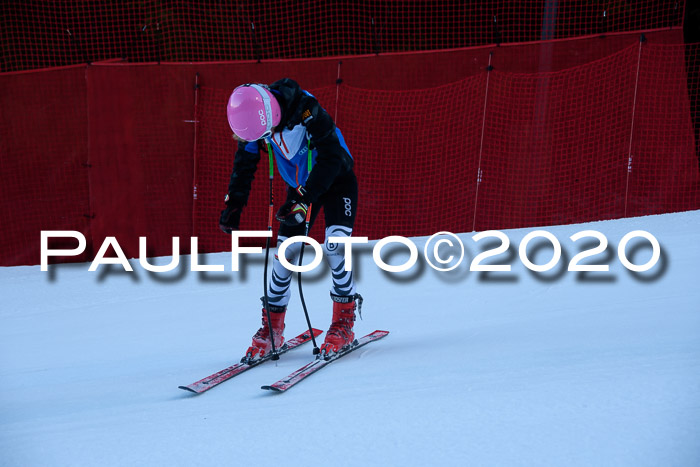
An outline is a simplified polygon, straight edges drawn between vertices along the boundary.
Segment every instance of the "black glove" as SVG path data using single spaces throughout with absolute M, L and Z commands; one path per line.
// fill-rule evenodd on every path
M 219 222 L 219 226 L 224 233 L 231 234 L 232 230 L 239 230 L 240 219 L 243 207 L 242 203 L 234 198 L 232 198 L 227 194 L 225 198 L 226 208 L 222 210 Z
M 276 214 L 276 219 L 285 225 L 290 226 L 296 226 L 301 224 L 305 221 L 310 204 L 306 195 L 306 192 L 303 186 L 298 186 L 295 191 L 294 195 L 289 198 Z

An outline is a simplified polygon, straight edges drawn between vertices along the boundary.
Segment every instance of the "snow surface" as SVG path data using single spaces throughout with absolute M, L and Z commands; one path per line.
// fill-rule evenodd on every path
M 355 261 L 359 290 L 364 296 L 363 320 L 355 324 L 358 335 L 385 328 L 391 335 L 339 360 L 286 393 L 275 394 L 260 390 L 313 358 L 309 344 L 198 396 L 177 389 L 236 362 L 260 323 L 259 298 L 262 292 L 262 255 L 247 260 L 241 273 L 230 272 L 230 253 L 201 255 L 208 264 L 226 264 L 226 273 L 191 273 L 187 262 L 171 273 L 149 274 L 134 260 L 134 273 L 124 273 L 119 266 L 103 266 L 92 274 L 87 264 L 59 265 L 44 273 L 37 267 L 0 268 L 0 386 L 0 464 L 13 466 L 196 465 L 563 465 L 700 466 L 700 287 L 698 283 L 700 211 L 546 228 L 560 239 L 565 255 L 553 272 L 535 274 L 522 267 L 516 248 L 529 229 L 505 231 L 514 248 L 492 260 L 514 266 L 510 273 L 469 273 L 469 263 L 485 246 L 462 234 L 468 253 L 463 265 L 448 274 L 434 271 L 422 260 L 408 273 L 385 273 L 373 264 L 370 248 L 356 248 Z M 653 233 L 663 247 L 660 263 L 647 273 L 632 274 L 621 266 L 616 248 L 623 235 L 639 228 Z M 567 237 L 588 228 L 602 231 L 610 241 L 608 252 L 590 259 L 611 266 L 609 273 L 567 273 L 565 265 L 582 247 Z M 325 266 L 304 276 L 304 290 L 313 325 L 326 330 L 330 320 L 329 271 Z M 294 282 L 295 295 L 287 317 L 288 338 L 303 330 L 305 324 Z M 639 265 L 651 258 L 651 248 L 629 244 L 629 258 Z M 541 265 L 551 259 L 551 248 L 532 246 L 532 260 Z M 385 260 L 398 265 L 408 257 L 403 248 L 385 252 Z M 426 239 L 413 239 L 420 247 Z

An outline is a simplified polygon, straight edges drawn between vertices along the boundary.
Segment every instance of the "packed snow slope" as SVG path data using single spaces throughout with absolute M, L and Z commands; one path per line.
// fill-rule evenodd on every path
M 371 247 L 355 247 L 354 262 L 359 291 L 364 297 L 363 318 L 355 324 L 359 336 L 379 328 L 392 334 L 342 358 L 284 394 L 260 390 L 313 359 L 310 343 L 198 396 L 177 389 L 238 361 L 259 325 L 263 255 L 249 256 L 238 273 L 230 271 L 231 252 L 200 256 L 203 263 L 225 265 L 226 272 L 191 272 L 187 256 L 171 273 L 148 273 L 134 260 L 131 274 L 112 264 L 88 273 L 89 264 L 57 265 L 42 273 L 39 267 L 0 268 L 0 464 L 9 466 L 214 465 L 339 465 L 562 465 L 683 466 L 700 465 L 700 287 L 698 283 L 700 211 L 692 212 L 545 228 L 562 244 L 562 258 L 550 272 L 535 273 L 525 268 L 517 250 L 521 239 L 535 228 L 505 231 L 512 248 L 484 262 L 512 265 L 511 272 L 472 273 L 468 267 L 478 252 L 499 244 L 495 239 L 472 240 L 473 233 L 459 235 L 467 249 L 463 264 L 450 272 L 435 272 L 422 257 L 425 238 L 413 239 L 421 254 L 415 267 L 404 273 L 386 273 L 374 264 Z M 617 247 L 624 235 L 634 230 L 645 230 L 657 237 L 662 251 L 657 265 L 647 272 L 631 274 L 620 262 Z M 326 330 L 330 322 L 329 273 L 326 265 L 303 275 L 304 293 L 314 326 Z M 607 250 L 582 263 L 608 264 L 609 272 L 569 273 L 566 265 L 580 251 L 598 244 L 590 238 L 574 242 L 568 237 L 589 228 L 602 232 L 610 242 Z M 305 325 L 295 281 L 294 294 L 287 316 L 287 338 L 301 332 Z M 634 264 L 644 264 L 653 256 L 649 241 L 639 238 L 628 243 L 626 254 Z M 534 240 L 527 252 L 534 264 L 546 264 L 554 255 L 548 241 Z M 407 248 L 388 246 L 382 256 L 389 264 L 400 265 L 408 258 Z M 443 243 L 439 254 L 446 259 L 451 250 Z M 167 264 L 171 258 L 157 258 L 157 264 Z

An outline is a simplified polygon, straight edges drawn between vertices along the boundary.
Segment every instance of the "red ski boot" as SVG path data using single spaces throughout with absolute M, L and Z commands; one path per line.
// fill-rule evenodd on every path
M 329 358 L 334 354 L 351 345 L 354 340 L 354 334 L 353 329 L 355 318 L 355 311 L 362 302 L 362 297 L 358 294 L 350 296 L 338 296 L 331 293 L 331 297 L 333 301 L 333 313 L 332 322 L 330 327 L 326 334 L 325 340 L 320 349 L 320 356 L 325 359 Z
M 264 357 L 271 353 L 272 347 L 270 336 L 270 326 L 268 325 L 267 312 L 263 306 L 262 313 L 262 325 L 253 337 L 251 345 L 241 361 L 244 363 L 249 363 Z M 284 322 L 286 311 L 286 306 L 281 306 L 269 305 L 272 328 L 274 339 L 275 349 L 279 350 L 284 342 L 283 334 L 285 326 Z

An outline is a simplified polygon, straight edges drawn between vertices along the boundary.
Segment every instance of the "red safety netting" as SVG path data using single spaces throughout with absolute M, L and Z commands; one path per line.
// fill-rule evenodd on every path
M 88 150 L 86 134 L 88 124 L 85 68 L 80 66 L 60 70 L 3 76 L 0 92 L 0 159 L 0 265 L 39 264 L 40 234 L 42 230 L 72 230 L 82 232 L 90 246 L 91 233 L 90 220 L 92 213 L 90 204 Z M 48 245 L 53 249 L 75 249 L 79 243 L 75 240 L 55 240 Z M 89 249 L 73 261 L 85 261 L 92 255 Z M 45 86 L 50 81 L 54 86 Z
M 446 230 L 458 232 L 472 230 L 465 215 L 472 209 L 480 140 L 480 131 L 483 113 L 483 96 L 486 75 L 483 73 L 458 82 L 428 90 L 399 91 L 371 91 L 341 85 L 338 124 L 356 161 L 355 168 L 359 182 L 358 217 L 355 234 L 377 238 L 397 234 L 409 236 L 424 235 L 431 229 Z
M 337 121 L 355 158 L 360 190 L 356 234 L 376 238 L 394 234 L 427 235 L 439 230 L 468 231 L 563 224 L 700 208 L 700 173 L 695 152 L 690 97 L 697 99 L 697 81 L 691 81 L 691 96 L 687 93 L 684 47 L 637 43 L 603 59 L 553 73 L 510 73 L 494 69 L 442 87 L 401 92 L 360 89 L 340 84 Z M 225 153 L 218 147 L 230 134 L 220 108 L 229 90 L 205 90 L 210 99 L 201 99 L 202 115 L 212 110 L 218 127 L 213 139 L 199 138 L 199 154 L 206 154 L 203 163 L 217 166 L 220 173 L 198 184 L 199 193 L 217 191 L 227 183 L 234 150 L 229 143 Z M 267 182 L 257 181 L 251 203 L 258 217 L 250 219 L 249 229 L 259 229 L 265 225 Z M 213 198 L 211 208 L 203 202 L 202 220 L 210 223 L 222 202 Z M 200 118 L 201 135 L 213 124 L 208 118 Z M 229 248 L 225 243 L 207 243 L 218 248 Z M 697 56 L 696 47 L 690 47 L 689 56 Z M 213 232 L 202 231 L 205 237 Z
M 0 26 L 3 48 L 0 71 L 10 71 L 116 59 L 141 62 L 152 61 L 263 60 L 281 58 L 298 58 L 446 49 L 489 44 L 522 42 L 639 30 L 682 26 L 685 4 L 683 0 L 636 1 L 530 0 L 493 0 L 482 2 L 398 0 L 310 0 L 302 3 L 292 0 L 279 0 L 270 8 L 257 2 L 158 0 L 107 2 L 30 0 L 5 2 L 0 5 Z
M 629 152 L 629 175 L 625 216 L 636 216 L 668 212 L 670 205 L 682 209 L 696 205 L 700 188 L 700 159 L 690 156 L 695 154 L 700 158 L 698 129 L 700 122 L 699 104 L 700 94 L 700 44 L 686 45 L 642 45 L 639 62 L 638 87 L 631 144 Z
M 476 230 L 559 224 L 620 217 L 624 215 L 623 200 L 634 94 L 635 74 L 637 59 L 636 48 L 632 46 L 605 59 L 556 73 L 514 74 L 494 70 L 490 76 L 479 189 L 474 226 Z
M 472 227 L 463 214 L 473 202 L 477 159 L 469 156 L 478 152 L 483 111 L 483 93 L 486 75 L 482 74 L 462 81 L 430 90 L 398 91 L 371 91 L 345 86 L 310 90 L 337 121 L 355 161 L 355 168 L 359 182 L 358 216 L 354 234 L 374 238 L 396 234 L 399 225 L 401 235 L 421 235 L 429 228 L 439 225 L 445 230 L 466 231 Z M 195 234 L 206 251 L 222 251 L 230 248 L 230 239 L 221 234 L 216 222 L 223 205 L 236 147 L 221 103 L 227 100 L 231 90 L 201 88 L 198 99 L 197 170 L 197 200 L 195 204 Z M 263 153 L 241 225 L 241 230 L 265 230 L 267 225 L 269 181 L 268 176 L 268 156 Z M 275 210 L 284 202 L 286 189 L 279 175 L 275 170 Z M 311 232 L 312 237 L 322 241 L 324 233 L 322 215 Z M 339 112 L 335 115 L 336 94 Z
M 193 150 L 194 77 L 172 68 L 145 65 L 133 67 L 123 66 L 92 66 L 87 69 L 89 120 L 90 180 L 90 199 L 93 216 L 91 224 L 94 244 L 99 247 L 106 236 L 116 236 L 125 254 L 134 257 L 139 255 L 139 236 L 148 237 L 148 256 L 171 255 L 172 236 L 190 237 L 192 230 Z M 189 242 L 185 241 L 180 251 L 189 251 Z
M 3 49 L 1 71 L 23 70 L 90 62 L 108 59 L 134 59 L 140 61 L 153 61 L 158 60 L 160 33 L 158 24 L 162 8 L 152 1 L 95 2 L 75 0 L 71 1 L 31 1 L 2 2 L 0 20 Z
M 250 66 L 245 64 L 169 65 L 113 64 L 1 75 L 0 140 L 0 218 L 0 265 L 37 264 L 40 230 L 79 230 L 88 238 L 88 250 L 79 260 L 91 257 L 106 236 L 116 236 L 128 256 L 138 256 L 138 235 L 149 237 L 149 255 L 171 255 L 171 236 L 199 236 L 201 251 L 229 250 L 229 237 L 219 231 L 217 223 L 229 177 L 235 148 L 226 119 L 225 103 L 233 86 L 245 82 L 292 76 L 314 94 L 339 124 L 354 157 L 361 189 L 356 234 L 378 239 L 387 235 L 427 235 L 441 230 L 466 231 L 551 225 L 695 209 L 700 209 L 700 174 L 698 156 L 699 45 L 671 45 L 658 33 L 645 42 L 624 42 L 614 53 L 565 68 L 564 51 L 546 44 L 466 50 L 445 55 L 424 53 L 387 57 L 334 60 L 290 61 Z M 263 154 L 241 228 L 260 231 L 267 228 L 268 199 L 267 154 Z M 453 56 L 469 64 L 462 78 L 445 83 L 436 78 L 422 79 L 417 69 L 432 74 L 442 71 L 438 65 Z M 284 186 L 276 174 L 276 208 L 284 199 Z M 401 76 L 416 76 L 409 88 Z M 314 236 L 319 239 L 324 231 L 316 226 Z M 445 76 L 459 76 L 456 67 Z M 581 39 L 579 45 L 599 43 Z M 530 72 L 550 68 L 552 72 Z

